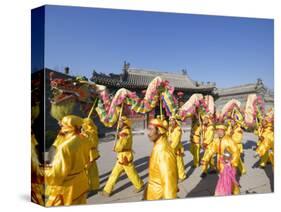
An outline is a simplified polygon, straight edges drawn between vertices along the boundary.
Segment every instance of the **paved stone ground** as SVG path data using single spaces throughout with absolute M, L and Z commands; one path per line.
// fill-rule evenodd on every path
M 241 194 L 267 193 L 273 191 L 273 174 L 271 165 L 267 165 L 265 169 L 258 168 L 258 159 L 254 158 L 254 149 L 257 138 L 253 133 L 244 133 L 244 140 L 243 138 L 245 154 L 244 159 L 247 170 L 246 175 L 239 177 L 241 188 Z M 185 181 L 179 184 L 179 189 L 178 198 L 185 198 L 207 196 L 213 196 L 218 176 L 216 174 L 208 175 L 205 179 L 200 178 L 201 170 L 200 168 L 192 169 L 192 157 L 189 151 L 190 144 L 189 141 L 189 131 L 186 131 L 182 137 L 185 150 L 185 157 L 184 157 L 186 172 L 188 177 Z M 88 204 L 114 203 L 121 202 L 130 202 L 141 201 L 143 192 L 138 193 L 134 193 L 134 188 L 125 174 L 122 173 L 115 187 L 111 197 L 105 197 L 98 193 L 90 193 L 88 199 Z M 146 135 L 136 134 L 134 138 L 133 148 L 135 152 L 135 156 L 134 163 L 139 174 L 146 184 L 148 177 L 148 161 L 152 148 L 152 144 L 148 139 Z M 99 149 L 101 154 L 98 164 L 100 175 L 101 189 L 104 186 L 116 161 L 116 154 L 112 151 L 114 143 L 113 140 L 106 139 L 101 140 Z

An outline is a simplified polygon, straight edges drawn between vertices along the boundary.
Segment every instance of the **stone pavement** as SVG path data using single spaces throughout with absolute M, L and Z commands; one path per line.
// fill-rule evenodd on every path
M 254 149 L 257 138 L 253 133 L 246 133 L 245 131 L 243 140 L 244 144 L 244 154 L 245 152 L 244 160 L 247 170 L 247 174 L 238 178 L 241 186 L 241 194 L 269 193 L 273 191 L 273 174 L 271 165 L 267 165 L 265 169 L 258 168 L 258 159 L 254 157 Z M 216 174 L 208 175 L 205 179 L 200 178 L 201 171 L 200 167 L 195 169 L 192 168 L 192 157 L 189 151 L 190 144 L 189 141 L 189 130 L 184 133 L 182 140 L 185 150 L 185 157 L 184 157 L 186 172 L 188 177 L 185 181 L 179 184 L 179 188 L 178 197 L 181 198 L 200 197 L 205 196 L 213 196 L 218 176 Z M 143 192 L 138 193 L 134 193 L 134 187 L 128 179 L 126 175 L 122 174 L 117 183 L 111 196 L 106 198 L 99 193 L 94 194 L 94 193 L 89 194 L 88 200 L 88 204 L 93 204 L 141 201 Z M 152 143 L 150 142 L 145 134 L 136 133 L 133 138 L 133 148 L 135 152 L 135 156 L 134 163 L 139 174 L 146 184 L 148 177 L 148 162 L 152 147 Z M 106 139 L 102 139 L 99 148 L 101 155 L 98 164 L 100 175 L 101 189 L 104 186 L 116 161 L 116 154 L 112 151 L 114 144 L 114 140 Z

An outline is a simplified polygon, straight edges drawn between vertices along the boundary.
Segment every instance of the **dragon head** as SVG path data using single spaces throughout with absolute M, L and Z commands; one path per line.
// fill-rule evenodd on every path
M 55 119 L 60 120 L 63 116 L 71 114 L 73 110 L 76 101 L 81 104 L 83 111 L 89 110 L 91 103 L 92 105 L 93 100 L 97 95 L 94 83 L 88 82 L 86 78 L 84 77 L 69 78 L 65 79 L 59 78 L 54 78 L 54 74 L 52 71 L 50 74 L 50 79 L 51 95 L 50 99 L 51 105 L 51 114 Z

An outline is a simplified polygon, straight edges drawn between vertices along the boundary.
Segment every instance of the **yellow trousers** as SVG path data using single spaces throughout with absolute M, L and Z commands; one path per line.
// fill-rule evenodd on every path
M 232 194 L 235 195 L 239 195 L 240 193 L 240 187 L 238 185 L 234 185 L 233 187 Z
M 260 158 L 260 162 L 259 166 L 264 168 L 268 162 L 269 161 L 272 165 L 273 168 L 274 164 L 274 159 L 273 152 L 267 152 Z
M 269 152 L 268 155 L 269 155 L 269 159 L 272 165 L 273 168 L 274 166 L 274 153 L 273 152 Z
M 106 184 L 103 190 L 107 193 L 110 194 L 112 191 L 119 177 L 124 170 L 129 179 L 137 190 L 141 189 L 143 185 L 143 182 L 139 176 L 137 172 L 133 163 L 129 163 L 128 165 L 123 165 L 121 164 L 117 161 Z
M 177 167 L 178 174 L 178 178 L 181 180 L 184 180 L 186 177 L 184 165 L 183 156 L 179 155 L 176 155 Z
M 260 167 L 265 167 L 269 158 L 268 152 L 266 152 L 260 159 Z
M 238 144 L 238 148 L 241 154 L 242 152 L 243 154 L 244 149 L 243 148 L 243 144 L 241 143 Z
M 46 207 L 59 206 L 69 205 L 64 202 L 63 198 L 58 195 L 59 196 L 50 196 L 47 201 L 46 203 Z M 87 193 L 86 193 L 84 194 L 83 194 L 74 200 L 71 201 L 71 205 L 75 205 L 86 204 L 87 202 Z
M 200 144 L 196 144 L 192 142 L 191 143 L 191 147 L 190 151 L 193 156 L 193 163 L 195 167 L 198 167 L 199 166 L 200 154 Z
M 240 172 L 242 175 L 246 174 L 246 169 L 244 164 L 241 158 L 240 159 L 238 164 L 238 168 Z
M 205 173 L 209 172 L 208 171 L 208 169 L 212 169 L 215 170 L 216 168 L 215 159 L 213 155 L 210 160 L 206 162 L 208 163 L 206 165 L 202 165 L 202 171 Z
M 38 184 L 32 183 L 31 186 L 31 201 L 37 204 L 44 206 L 45 203 L 43 198 L 44 188 L 42 184 Z
M 89 189 L 94 191 L 99 189 L 100 184 L 99 179 L 99 173 L 96 161 L 93 161 L 89 167 L 88 171 L 89 185 Z

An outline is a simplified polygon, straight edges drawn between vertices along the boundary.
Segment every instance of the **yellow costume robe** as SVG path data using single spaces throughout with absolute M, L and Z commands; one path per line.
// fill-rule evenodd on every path
M 100 184 L 99 179 L 99 173 L 97 163 L 96 161 L 100 156 L 98 149 L 98 131 L 96 126 L 93 122 L 92 120 L 87 118 L 88 119 L 84 119 L 84 122 L 82 126 L 83 130 L 83 134 L 89 139 L 92 144 L 92 147 L 90 151 L 90 160 L 91 162 L 89 166 L 88 172 L 89 184 L 90 190 L 91 190 L 95 191 L 99 189 Z
M 74 132 L 66 134 L 64 141 L 59 146 L 50 167 L 45 168 L 45 179 L 46 183 L 49 187 L 48 193 L 49 197 L 46 206 L 70 205 L 81 204 L 85 204 L 89 187 L 88 182 L 88 178 L 85 171 L 90 161 L 89 154 L 91 147 L 90 141 L 80 134 L 76 134 Z
M 261 159 L 260 161 L 260 165 L 261 167 L 265 167 L 269 159 L 270 163 L 271 161 L 272 166 L 274 166 L 274 136 L 273 127 L 270 125 L 266 125 L 262 130 L 260 138 L 259 136 L 260 143 L 257 149 L 256 150 Z
M 206 149 L 204 156 L 201 161 L 203 171 L 207 169 L 206 165 L 207 166 L 210 160 L 214 154 L 217 154 L 217 168 L 219 171 L 223 169 L 223 163 L 220 161 L 223 160 L 223 154 L 225 150 L 229 151 L 232 155 L 232 160 L 231 162 L 232 166 L 237 167 L 239 163 L 240 155 L 239 149 L 235 143 L 229 135 L 226 135 L 222 138 L 214 138 L 213 143 L 212 141 L 208 149 Z M 239 186 L 234 186 L 233 190 L 233 194 L 240 194 L 240 190 Z
M 133 163 L 132 137 L 132 133 L 130 128 L 125 125 L 118 134 L 118 140 L 115 145 L 114 150 L 117 154 L 117 160 L 109 178 L 103 190 L 105 192 L 110 195 L 119 177 L 124 170 L 125 172 L 132 183 L 136 189 L 136 190 L 140 190 L 143 186 L 143 182 L 139 176 L 137 172 Z
M 148 183 L 147 188 L 144 194 L 144 200 L 148 200 L 171 199 L 176 198 L 178 189 L 177 185 L 178 181 L 177 163 L 175 155 L 173 151 L 168 142 L 166 135 L 162 135 L 155 143 L 150 157 L 149 164 L 149 168 L 148 172 L 149 174 L 148 179 Z
M 243 153 L 243 146 L 242 142 L 243 136 L 243 131 L 240 125 L 241 124 L 236 123 L 233 129 L 232 138 L 238 146 L 240 153 Z
M 190 140 L 191 144 L 190 151 L 193 156 L 193 161 L 194 167 L 198 167 L 199 166 L 200 154 L 200 144 L 201 128 L 199 123 L 198 120 L 193 120 L 192 122 L 192 126 L 190 136 Z
M 240 154 L 243 153 L 243 146 L 242 142 L 243 136 L 243 131 L 240 125 L 241 124 L 236 123 L 232 130 L 232 136 L 231 136 L 233 140 L 237 145 L 238 148 L 240 152 Z M 246 174 L 246 169 L 244 164 L 240 156 L 239 165 L 238 163 L 238 168 L 241 174 Z
M 36 139 L 34 134 L 32 134 L 31 137 L 31 181 L 32 179 L 31 186 L 31 201 L 38 204 L 43 205 L 45 204 L 43 197 L 44 190 L 43 181 L 43 172 L 40 168 L 40 163 L 38 157 L 36 146 L 38 145 L 38 143 Z
M 170 128 L 169 131 L 169 142 L 173 150 L 176 157 L 177 164 L 178 176 L 180 180 L 184 180 L 186 177 L 185 171 L 183 158 L 184 154 L 184 150 L 183 146 L 181 142 L 182 135 L 182 131 L 180 127 L 178 126 L 174 127 L 176 128 Z
M 60 144 L 61 144 L 65 141 L 64 134 L 60 132 L 59 132 L 55 140 L 50 148 L 48 152 L 48 160 L 50 164 L 53 160 L 57 150 Z
M 208 124 L 208 125 L 203 127 L 203 140 L 204 154 L 207 152 L 211 145 L 209 145 L 213 142 L 215 129 L 213 124 Z M 206 166 L 204 166 L 204 168 L 203 172 L 207 173 L 208 167 L 213 169 L 215 168 L 215 164 L 214 157 L 211 157 L 208 165 Z

